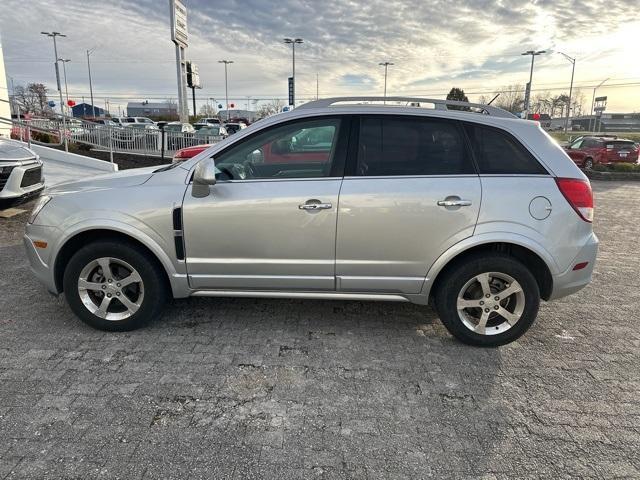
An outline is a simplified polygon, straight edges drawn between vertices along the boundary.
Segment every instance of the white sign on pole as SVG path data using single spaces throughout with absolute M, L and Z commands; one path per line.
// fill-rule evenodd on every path
M 173 42 L 183 47 L 188 47 L 187 15 L 187 9 L 181 0 L 170 0 L 171 4 L 171 38 Z

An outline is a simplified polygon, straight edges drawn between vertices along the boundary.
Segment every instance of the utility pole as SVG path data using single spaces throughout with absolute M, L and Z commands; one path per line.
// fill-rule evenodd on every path
M 87 61 L 89 79 L 90 93 L 92 109 L 92 116 L 95 120 L 96 115 L 95 114 L 95 108 L 93 94 L 92 84 L 92 80 L 90 64 L 90 55 L 95 49 L 95 47 L 91 49 L 86 51 Z
M 319 76 L 317 72 L 316 77 L 316 100 L 320 99 L 319 98 Z
M 559 53 L 572 63 L 572 70 L 570 87 L 569 96 L 566 114 L 564 133 L 567 134 L 570 115 L 572 95 L 572 90 L 574 78 L 575 66 L 576 62 L 576 58 L 573 58 L 566 54 L 562 52 L 557 52 Z
M 57 46 L 56 37 L 66 37 L 66 35 L 54 31 L 52 32 L 42 32 L 40 33 L 49 37 L 53 38 L 54 50 L 55 67 L 57 87 L 59 94 L 61 113 L 63 125 L 63 133 L 64 139 L 65 151 L 68 152 L 68 144 L 66 122 L 64 111 L 62 92 L 61 88 L 59 71 Z
M 379 64 L 380 66 L 384 66 L 385 71 L 384 76 L 384 98 L 385 98 L 384 102 L 386 105 L 387 87 L 387 82 L 388 66 L 392 66 L 395 64 L 394 63 L 386 61 L 387 62 L 380 62 Z
M 531 60 L 530 77 L 529 81 L 528 86 L 525 93 L 524 118 L 527 120 L 530 106 L 530 99 L 532 87 L 532 77 L 533 73 L 534 63 L 535 56 L 540 55 L 546 53 L 546 50 L 540 50 L 538 51 L 531 50 L 524 52 L 520 55 L 531 55 Z
M 231 120 L 230 119 L 229 103 L 228 90 L 228 71 L 227 69 L 228 65 L 234 63 L 233 61 L 229 60 L 221 60 L 217 63 L 222 63 L 224 64 L 225 72 L 225 91 L 226 103 L 227 117 L 227 121 Z
M 68 101 L 69 103 L 68 90 L 67 82 L 66 67 L 66 63 L 72 61 L 69 59 L 64 59 L 60 58 L 59 61 L 62 62 L 63 68 L 63 75 L 65 87 L 65 96 L 66 102 L 67 114 L 69 114 L 69 108 Z
M 293 90 L 292 101 L 291 106 L 295 107 L 295 45 L 304 43 L 302 38 L 284 38 L 283 40 L 285 44 L 292 44 L 292 78 Z

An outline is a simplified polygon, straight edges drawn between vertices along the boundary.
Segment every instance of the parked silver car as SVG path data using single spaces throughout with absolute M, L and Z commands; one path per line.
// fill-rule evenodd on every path
M 0 208 L 21 203 L 40 194 L 44 188 L 44 179 L 42 167 L 42 162 L 34 151 L 28 148 L 24 143 L 13 140 L 0 138 Z
M 86 323 L 105 330 L 131 330 L 158 316 L 167 297 L 216 296 L 404 301 L 424 305 L 432 300 L 446 328 L 461 341 L 477 345 L 499 345 L 515 340 L 529 328 L 537 315 L 540 299 L 551 300 L 576 292 L 590 282 L 598 241 L 592 230 L 593 200 L 588 179 L 536 122 L 521 120 L 498 108 L 451 101 L 388 97 L 385 105 L 376 97 L 319 100 L 255 124 L 214 145 L 192 159 L 166 167 L 131 170 L 52 188 L 38 202 L 26 228 L 25 245 L 36 276 L 55 294 L 64 292 L 71 308 Z M 419 108 L 394 104 L 419 102 Z

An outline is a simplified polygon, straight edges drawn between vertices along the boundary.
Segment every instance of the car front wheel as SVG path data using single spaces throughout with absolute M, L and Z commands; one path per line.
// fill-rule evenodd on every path
M 591 170 L 593 167 L 593 161 L 591 158 L 587 158 L 584 163 L 584 169 L 587 170 Z
M 63 278 L 65 295 L 72 311 L 84 322 L 95 328 L 110 331 L 128 331 L 139 327 L 159 316 L 166 296 L 165 276 L 161 266 L 145 251 L 137 245 L 105 241 L 88 244 L 76 252 L 67 265 Z
M 455 264 L 445 272 L 435 294 L 435 305 L 442 322 L 451 334 L 464 343 L 480 346 L 498 346 L 514 341 L 527 331 L 536 318 L 539 306 L 540 297 L 538 285 L 533 275 L 522 263 L 507 255 L 491 254 L 468 258 Z

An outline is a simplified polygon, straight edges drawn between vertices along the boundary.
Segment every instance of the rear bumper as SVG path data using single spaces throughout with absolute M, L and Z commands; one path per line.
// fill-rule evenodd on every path
M 561 298 L 579 291 L 591 282 L 593 270 L 595 266 L 596 259 L 599 241 L 596 235 L 592 233 L 587 242 L 575 258 L 571 263 L 569 268 L 563 273 L 553 276 L 553 289 L 549 300 L 553 300 Z M 588 262 L 587 266 L 579 270 L 573 270 L 573 266 L 584 262 Z

